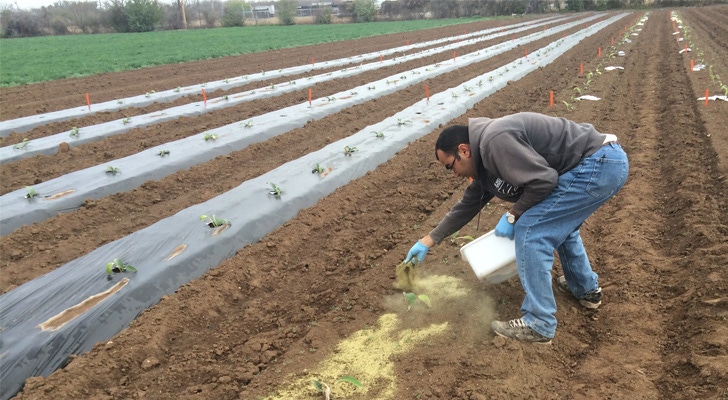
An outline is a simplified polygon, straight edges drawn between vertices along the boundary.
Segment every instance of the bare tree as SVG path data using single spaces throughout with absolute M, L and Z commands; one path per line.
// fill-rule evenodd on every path
M 178 6 L 179 9 L 181 14 L 183 27 L 186 30 L 188 28 L 187 23 L 185 9 L 185 0 L 177 0 Z

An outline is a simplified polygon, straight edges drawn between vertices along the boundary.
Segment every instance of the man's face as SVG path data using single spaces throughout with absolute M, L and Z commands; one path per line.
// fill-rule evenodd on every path
M 465 144 L 458 145 L 457 155 L 454 155 L 446 153 L 441 150 L 437 150 L 436 155 L 437 153 L 438 160 L 446 169 L 452 171 L 454 177 L 460 177 L 475 178 L 475 171 L 469 145 Z

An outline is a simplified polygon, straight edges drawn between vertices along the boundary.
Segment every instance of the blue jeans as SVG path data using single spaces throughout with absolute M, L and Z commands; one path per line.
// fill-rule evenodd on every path
M 603 204 L 620 190 L 626 182 L 629 167 L 627 157 L 618 143 L 605 144 L 591 156 L 583 158 L 576 166 L 559 177 L 557 186 L 549 196 L 522 214 L 515 224 L 515 242 L 518 273 L 525 295 L 521 308 L 523 319 L 532 329 L 544 336 L 554 337 L 557 324 L 555 316 L 556 308 L 550 272 L 554 261 L 554 250 L 558 252 L 569 287 L 577 298 L 598 287 L 598 275 L 593 272 L 580 236 L 579 230 L 583 222 Z

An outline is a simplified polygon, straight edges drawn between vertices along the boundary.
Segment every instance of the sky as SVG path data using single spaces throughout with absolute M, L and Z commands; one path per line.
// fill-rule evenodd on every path
M 21 9 L 28 10 L 36 8 L 40 8 L 44 6 L 48 6 L 52 5 L 59 0 L 0 0 L 0 9 L 5 9 L 11 6 L 15 9 L 15 5 Z M 175 0 L 159 0 L 160 3 L 173 3 Z M 93 2 L 99 0 L 74 0 L 77 1 L 84 1 Z M 102 4 L 105 0 L 101 0 Z

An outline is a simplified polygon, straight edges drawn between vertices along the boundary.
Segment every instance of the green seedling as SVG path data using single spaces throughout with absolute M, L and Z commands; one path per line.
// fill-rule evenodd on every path
M 574 107 L 574 106 L 566 101 L 562 101 L 565 105 L 567 109 L 567 111 L 573 111 Z
M 383 132 L 379 132 L 375 131 L 373 132 L 375 136 L 375 137 L 380 138 L 384 138 L 384 136 L 385 136 Z
M 404 75 L 400 76 L 400 79 L 406 79 L 408 78 Z
M 268 191 L 270 192 L 268 193 L 277 197 L 280 197 L 283 191 L 282 188 L 271 182 L 268 182 L 273 190 Z
M 331 389 L 329 385 L 323 382 L 314 379 L 312 382 L 312 386 L 319 392 L 323 393 L 326 400 L 331 400 Z M 354 377 L 350 376 L 343 376 L 334 383 L 336 384 L 340 382 L 344 382 L 349 383 L 359 388 L 363 387 L 359 380 Z
M 296 81 L 294 80 L 288 82 L 290 83 L 288 84 L 292 85 L 296 85 Z
M 463 85 L 463 90 L 466 92 L 471 92 L 472 90 L 472 88 L 466 85 Z
M 336 98 L 332 96 L 328 96 L 330 97 L 326 97 L 326 98 L 328 102 L 332 102 L 336 100 Z
M 181 91 L 181 87 L 179 86 L 175 88 L 174 91 L 174 92 L 179 93 Z
M 572 89 L 580 95 L 582 94 L 582 92 L 581 88 L 577 87 L 575 87 Z
M 205 222 L 206 225 L 211 228 L 219 227 L 225 225 L 231 226 L 231 222 L 228 220 L 220 218 L 217 218 L 214 214 L 210 217 L 206 215 L 201 215 L 200 218 L 201 221 Z
M 77 138 L 79 137 L 79 128 L 77 127 L 73 127 L 69 134 L 70 137 Z
M 119 168 L 111 166 L 108 166 L 105 171 L 108 174 L 112 174 L 110 175 L 114 176 L 122 171 Z
M 402 126 L 400 125 L 405 125 L 412 124 L 412 122 L 413 121 L 409 120 L 398 118 L 397 121 L 397 125 Z
M 151 97 L 151 93 L 150 92 L 146 92 L 145 96 L 146 98 L 150 98 Z
M 428 296 L 423 294 L 417 295 L 411 292 L 403 292 L 403 296 L 404 296 L 408 303 L 407 312 L 415 305 L 418 300 L 424 303 L 428 308 L 432 307 L 430 300 Z
M 26 149 L 30 141 L 28 138 L 24 138 L 22 142 L 14 145 L 13 148 L 14 149 Z
M 268 87 L 272 90 L 275 90 L 276 88 L 276 87 L 272 82 L 271 85 Z
M 124 104 L 124 101 L 122 99 L 118 99 L 120 100 L 117 100 L 117 104 Z
M 226 83 L 226 84 L 230 81 L 227 79 L 228 78 L 224 79 L 224 83 Z
M 488 82 L 492 82 L 494 78 L 492 77 L 494 76 L 489 76 L 488 80 L 490 81 Z
M 223 98 L 223 100 L 227 100 L 225 101 L 229 100 L 229 96 L 228 95 L 224 95 Z
M 353 95 L 358 95 L 358 92 L 354 91 L 352 91 L 351 90 L 350 95 L 355 96 Z
M 246 128 L 250 128 L 254 125 L 253 124 L 252 120 L 250 120 L 243 123 L 243 127 Z
M 129 117 L 122 119 L 121 123 L 125 125 L 131 123 L 131 118 L 127 118 Z
M 726 84 L 722 85 L 720 89 L 723 91 L 725 96 L 728 96 L 728 85 L 724 85 Z
M 157 154 L 158 156 L 163 157 L 167 155 L 170 155 L 170 151 L 165 149 L 166 150 L 160 150 Z
M 135 268 L 129 264 L 125 263 L 119 258 L 115 258 L 113 261 L 106 264 L 106 271 L 109 276 L 113 273 L 130 272 L 137 272 L 136 268 Z
M 374 86 L 368 86 L 368 88 L 367 86 L 368 90 L 374 90 L 377 88 Z
M 204 140 L 207 141 L 213 141 L 217 139 L 217 135 L 215 134 L 210 133 L 206 133 L 204 136 Z
M 451 94 L 453 98 L 455 98 L 459 97 L 459 96 L 456 92 L 452 92 Z
M 481 81 L 480 79 L 477 84 L 477 86 L 482 87 L 483 83 L 482 79 Z
M 30 186 L 27 186 L 25 187 L 27 191 L 24 197 L 27 199 L 31 199 L 34 198 L 38 196 L 38 194 L 34 188 Z
M 320 174 L 324 171 L 323 167 L 319 164 L 317 163 L 313 169 L 312 169 L 311 173 L 316 173 Z
M 458 240 L 459 241 L 463 241 L 467 242 L 475 240 L 473 239 L 475 238 L 469 235 L 462 236 L 458 236 L 458 235 L 460 231 L 458 231 L 450 235 L 450 242 L 454 244 L 459 244 Z
M 345 156 L 351 156 L 353 153 L 358 151 L 358 148 L 356 147 L 345 146 L 344 148 L 344 152 Z

